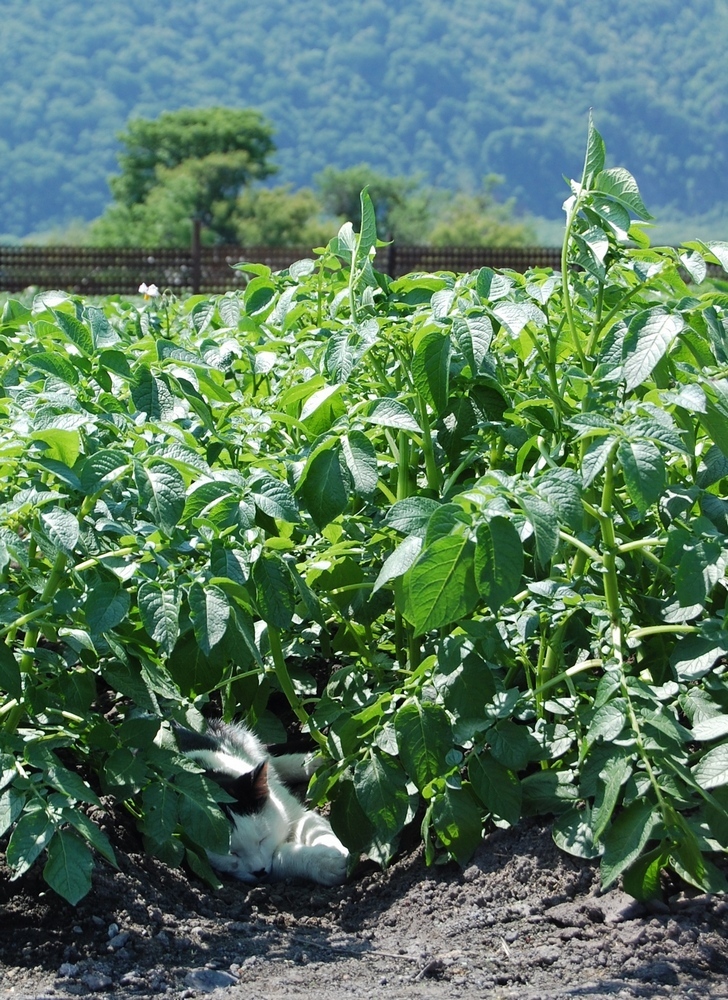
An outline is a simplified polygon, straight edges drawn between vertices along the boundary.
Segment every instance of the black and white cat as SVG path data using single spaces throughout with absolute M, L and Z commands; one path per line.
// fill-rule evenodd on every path
M 216 870 L 249 883 L 293 877 L 308 879 L 328 886 L 344 883 L 347 873 L 348 853 L 325 818 L 304 806 L 286 786 L 308 780 L 317 767 L 312 755 L 296 754 L 271 757 L 257 737 L 245 725 L 231 725 L 218 720 L 210 720 L 203 734 L 174 726 L 179 749 L 202 767 L 236 801 L 220 804 L 232 823 L 230 854 L 224 855 L 208 852 L 209 861 Z

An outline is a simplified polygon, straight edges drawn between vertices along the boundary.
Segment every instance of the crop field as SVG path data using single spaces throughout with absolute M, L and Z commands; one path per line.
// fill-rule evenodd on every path
M 728 267 L 728 242 L 653 249 L 640 223 L 650 218 L 630 173 L 605 167 L 604 143 L 591 122 L 583 174 L 570 191 L 561 270 L 413 273 L 394 280 L 377 271 L 377 237 L 370 197 L 363 191 L 361 232 L 346 224 L 326 249 L 279 272 L 242 262 L 248 284 L 229 294 L 178 299 L 167 291 L 92 301 L 58 292 L 5 301 L 0 324 L 0 690 L 0 832 L 13 878 L 40 864 L 49 887 L 74 904 L 90 890 L 95 856 L 116 864 L 115 846 L 93 817 L 103 798 L 132 814 L 150 854 L 217 884 L 204 850 L 226 851 L 229 832 L 216 787 L 173 747 L 168 720 L 199 727 L 209 712 L 245 719 L 270 743 L 302 735 L 325 756 L 308 792 L 352 851 L 386 865 L 413 824 L 420 831 L 428 861 L 469 861 L 487 829 L 513 827 L 522 817 L 551 815 L 556 845 L 581 859 L 599 858 L 603 886 L 621 882 L 639 900 L 658 895 L 665 873 L 710 893 L 728 888 L 714 856 L 728 849 L 728 708 L 725 568 L 728 555 L 728 283 L 705 279 L 708 264 Z

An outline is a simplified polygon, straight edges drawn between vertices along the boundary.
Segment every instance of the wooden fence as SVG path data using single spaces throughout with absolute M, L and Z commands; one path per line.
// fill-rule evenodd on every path
M 220 293 L 244 285 L 247 279 L 243 272 L 233 269 L 232 265 L 241 261 L 267 264 L 274 271 L 286 268 L 295 261 L 311 255 L 311 249 L 304 247 L 281 248 L 220 246 L 199 248 L 197 252 L 181 249 L 101 248 L 10 246 L 0 248 L 0 291 L 17 292 L 28 288 L 59 289 L 87 295 L 136 294 L 141 283 L 156 284 L 160 290 L 167 288 L 179 293 Z M 449 248 L 393 246 L 379 249 L 376 260 L 377 269 L 394 277 L 415 271 L 441 271 L 464 272 L 485 266 L 523 271 L 534 266 L 559 268 L 560 251 L 548 248 Z

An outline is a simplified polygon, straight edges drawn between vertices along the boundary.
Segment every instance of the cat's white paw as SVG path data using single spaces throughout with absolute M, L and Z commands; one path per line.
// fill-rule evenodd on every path
M 310 877 L 321 884 L 328 886 L 340 885 L 346 882 L 348 861 L 348 855 L 342 848 L 326 845 L 314 845 L 308 849 L 309 853 L 309 865 Z

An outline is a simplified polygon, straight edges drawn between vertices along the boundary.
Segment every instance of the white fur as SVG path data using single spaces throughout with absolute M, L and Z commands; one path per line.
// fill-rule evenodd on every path
M 266 763 L 269 794 L 259 811 L 248 815 L 233 813 L 230 854 L 223 855 L 207 852 L 211 865 L 220 872 L 250 883 L 267 879 L 278 880 L 293 877 L 308 879 L 325 885 L 343 884 L 347 873 L 348 853 L 325 818 L 305 807 L 285 786 L 284 781 L 304 781 L 315 771 L 316 763 L 312 757 L 299 754 L 270 758 L 260 741 L 245 727 L 211 723 L 210 733 L 219 743 L 219 749 L 187 750 L 188 756 L 210 772 L 235 777 L 251 772 L 262 762 Z

